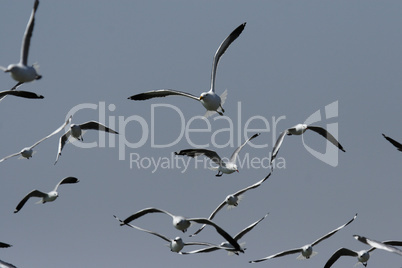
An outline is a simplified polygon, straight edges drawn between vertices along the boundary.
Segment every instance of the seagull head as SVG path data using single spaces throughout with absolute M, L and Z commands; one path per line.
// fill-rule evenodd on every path
M 313 251 L 312 246 L 310 245 L 306 245 L 302 247 L 302 256 L 308 259 L 312 255 Z
M 227 196 L 225 202 L 226 200 L 227 205 L 232 206 L 237 206 L 238 204 L 238 197 L 233 195 L 229 195 Z

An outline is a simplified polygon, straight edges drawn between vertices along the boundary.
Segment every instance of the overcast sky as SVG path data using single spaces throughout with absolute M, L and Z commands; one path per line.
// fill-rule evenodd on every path
M 401 153 L 381 136 L 381 132 L 402 142 L 400 121 L 402 92 L 402 3 L 397 1 L 100 1 L 42 1 L 38 8 L 28 62 L 40 64 L 41 80 L 23 85 L 20 89 L 33 91 L 46 97 L 41 101 L 7 97 L 0 104 L 0 158 L 17 152 L 52 132 L 64 122 L 68 113 L 74 112 L 72 122 L 78 124 L 91 120 L 102 121 L 121 134 L 100 134 L 89 130 L 84 136 L 84 145 L 66 145 L 57 165 L 53 165 L 62 132 L 37 146 L 35 154 L 31 160 L 12 158 L 1 163 L 0 213 L 2 219 L 0 241 L 12 244 L 12 248 L 1 250 L 0 259 L 20 267 L 170 267 L 174 265 L 198 267 L 323 267 L 328 258 L 340 247 L 358 250 L 369 248 L 351 237 L 356 234 L 379 240 L 402 240 Z M 156 207 L 187 217 L 207 217 L 226 196 L 258 181 L 269 173 L 268 161 L 274 141 L 284 129 L 305 122 L 309 117 L 317 125 L 334 130 L 346 153 L 326 146 L 326 139 L 308 130 L 304 136 L 287 136 L 283 142 L 273 175 L 258 188 L 247 192 L 237 208 L 220 211 L 213 220 L 233 236 L 269 212 L 269 216 L 238 242 L 246 242 L 247 253 L 230 257 L 223 251 L 182 256 L 171 252 L 162 239 L 118 224 L 113 215 L 123 219 L 146 207 Z M 204 120 L 205 107 L 193 100 L 176 96 L 139 102 L 126 99 L 132 95 L 154 89 L 170 88 L 198 95 L 209 89 L 213 55 L 221 42 L 242 22 L 247 22 L 245 29 L 221 58 L 216 81 L 217 94 L 228 90 L 224 118 L 217 115 Z M 0 5 L 0 66 L 19 62 L 21 41 L 34 1 L 1 0 Z M 238 145 L 255 132 L 262 134 L 240 152 L 240 157 L 244 164 L 237 173 L 216 178 L 216 173 L 200 165 L 202 158 L 173 157 L 173 152 L 203 144 L 228 158 Z M 131 223 L 171 237 L 182 236 L 184 241 L 222 242 L 222 238 L 210 227 L 193 238 L 187 237 L 198 228 L 194 225 L 184 234 L 172 227 L 171 218 L 162 214 L 150 214 Z M 298 261 L 295 254 L 251 265 L 249 261 L 308 244 L 351 219 L 356 213 L 357 219 L 338 233 L 313 248 L 319 254 L 306 261 Z M 32 189 L 51 191 L 59 180 L 67 176 L 74 176 L 81 180 L 77 185 L 61 185 L 57 201 L 35 206 L 36 200 L 29 200 L 19 213 L 13 214 L 15 206 Z M 371 254 L 368 267 L 401 267 L 402 259 L 395 254 L 377 250 Z M 7 90 L 17 83 L 7 74 L 0 74 L 1 90 Z M 353 267 L 357 259 L 343 256 L 333 267 Z M 331 165 L 313 156 L 311 149 L 329 156 Z M 183 248 L 188 251 L 199 247 Z

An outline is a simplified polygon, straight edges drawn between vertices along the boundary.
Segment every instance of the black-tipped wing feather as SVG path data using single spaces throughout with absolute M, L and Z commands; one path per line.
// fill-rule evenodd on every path
M 24 197 L 19 203 L 15 209 L 14 213 L 16 213 L 23 207 L 30 197 L 38 197 L 43 198 L 48 195 L 47 194 L 37 190 L 33 190 Z
M 309 129 L 323 136 L 324 137 L 333 144 L 338 147 L 341 151 L 345 152 L 344 148 L 342 146 L 336 139 L 336 138 L 325 129 L 320 127 L 312 126 L 308 126 L 307 129 Z
M 205 149 L 185 149 L 187 150 L 182 150 L 178 152 L 175 152 L 175 155 L 185 155 L 193 158 L 197 156 L 204 155 L 209 158 L 215 163 L 219 165 L 223 165 L 223 163 L 221 159 L 218 154 L 214 151 L 209 150 Z
M 10 95 L 24 98 L 33 99 L 43 99 L 44 97 L 33 92 L 26 91 L 8 90 L 6 91 L 4 91 L 0 92 L 0 98 L 2 98 L 7 95 Z
M 397 148 L 397 150 L 402 151 L 402 144 L 391 138 L 383 134 L 382 134 L 386 140 L 387 140 Z
M 128 99 L 139 101 L 137 100 L 146 100 L 159 97 L 164 97 L 173 95 L 177 95 L 191 98 L 199 101 L 199 97 L 193 95 L 185 92 L 168 89 L 163 89 L 159 90 L 156 90 L 150 91 L 143 93 L 138 94 L 128 97 Z

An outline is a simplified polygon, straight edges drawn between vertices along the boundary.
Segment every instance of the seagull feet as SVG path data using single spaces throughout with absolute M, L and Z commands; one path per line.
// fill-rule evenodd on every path
M 35 79 L 36 80 L 40 80 L 42 77 L 42 75 L 37 75 Z
M 222 116 L 224 115 L 222 112 L 218 111 L 217 112 L 218 114 Z
M 219 173 L 214 176 L 219 177 L 220 177 L 224 174 L 220 171 L 217 172 Z

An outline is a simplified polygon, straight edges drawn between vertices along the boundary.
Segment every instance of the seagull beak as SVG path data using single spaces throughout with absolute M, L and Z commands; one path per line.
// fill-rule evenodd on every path
M 238 172 L 239 174 L 239 170 L 235 170 Z
M 202 100 L 203 98 L 203 96 L 201 96 L 200 95 L 199 100 Z

